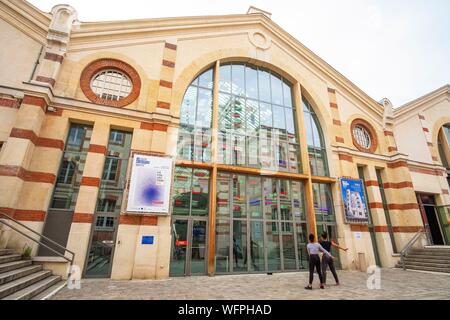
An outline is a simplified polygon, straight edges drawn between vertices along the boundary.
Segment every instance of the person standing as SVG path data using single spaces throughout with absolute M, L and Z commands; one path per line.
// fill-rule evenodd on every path
M 331 259 L 333 259 L 332 255 L 322 247 L 319 243 L 315 242 L 315 235 L 310 233 L 309 238 L 309 242 L 307 246 L 307 250 L 309 255 L 309 285 L 304 289 L 312 290 L 312 286 L 314 274 L 314 270 L 315 268 L 319 276 L 320 284 L 320 288 L 324 290 L 324 283 L 322 275 L 320 261 L 319 252 L 321 252 L 325 255 Z
M 336 272 L 333 259 L 326 255 L 322 255 L 322 272 L 323 282 L 326 286 L 327 270 L 328 266 L 329 267 L 331 271 L 336 282 L 337 287 L 340 283 L 339 282 L 338 276 Z M 323 232 L 321 236 L 321 241 L 319 241 L 319 243 L 326 251 L 331 252 L 331 248 L 334 247 L 347 252 L 348 248 L 343 248 L 339 246 L 336 242 L 328 240 L 328 236 L 327 232 Z

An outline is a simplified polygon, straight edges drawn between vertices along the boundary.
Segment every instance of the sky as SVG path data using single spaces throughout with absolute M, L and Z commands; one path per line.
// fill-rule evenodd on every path
M 446 0 L 247 0 L 171 0 L 165 1 L 143 0 L 29 0 L 33 5 L 46 12 L 50 12 L 53 6 L 60 3 L 67 3 L 77 9 L 80 21 L 85 22 L 187 16 L 236 14 L 246 13 L 250 5 L 272 12 L 272 20 L 279 25 L 350 80 L 371 97 L 378 101 L 386 96 L 397 107 L 450 83 L 450 1 Z

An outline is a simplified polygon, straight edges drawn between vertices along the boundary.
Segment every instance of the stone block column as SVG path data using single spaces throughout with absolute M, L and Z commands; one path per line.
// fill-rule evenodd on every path
M 383 203 L 378 181 L 375 167 L 371 166 L 368 166 L 366 172 L 366 179 L 365 183 L 368 197 L 367 202 L 370 207 L 372 217 L 379 256 L 383 267 L 395 267 L 395 262 L 392 258 L 392 254 L 394 253 L 385 215 Z
M 409 240 L 423 227 L 423 223 L 416 197 L 412 182 L 412 178 L 406 160 L 399 159 L 388 162 L 385 175 L 387 182 L 384 184 L 385 192 L 396 242 L 398 250 L 402 250 Z
M 94 217 L 105 162 L 110 130 L 109 124 L 97 121 L 94 125 L 89 150 L 87 156 L 79 191 L 72 223 L 68 240 L 67 248 L 75 253 L 75 260 L 74 264 L 83 269 L 89 244 L 92 224 L 94 221 Z
M 19 110 L 17 113 L 16 119 L 8 139 L 3 147 L 3 151 L 0 156 L 0 211 L 13 217 L 18 220 L 24 221 L 31 227 L 41 231 L 46 212 L 45 203 L 47 203 L 46 194 L 53 184 L 56 178 L 54 173 L 35 171 L 31 171 L 31 166 L 33 155 L 37 145 L 47 144 L 52 144 L 55 142 L 39 138 L 44 121 L 47 102 L 44 98 L 30 95 L 25 95 Z M 5 232 L 2 237 L 1 242 L 1 246 L 13 246 L 18 248 L 22 248 L 25 241 L 22 237 L 10 232 Z M 30 189 L 34 189 L 34 194 L 38 199 L 31 198 L 29 193 L 27 193 Z M 30 183 L 34 183 L 34 187 L 30 188 Z

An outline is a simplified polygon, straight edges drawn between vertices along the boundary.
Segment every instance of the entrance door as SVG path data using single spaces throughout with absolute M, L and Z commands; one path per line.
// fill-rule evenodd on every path
M 170 276 L 174 277 L 179 276 L 205 275 L 207 271 L 207 223 L 206 219 L 180 218 L 174 218 L 172 229 L 172 248 L 170 268 Z
M 421 194 L 417 194 L 417 198 L 423 221 L 424 225 L 429 232 L 433 245 L 444 245 L 443 235 L 437 212 L 435 205 L 435 200 L 433 195 Z
M 118 226 L 118 217 L 113 213 L 97 213 L 94 222 L 92 234 L 92 238 L 90 242 L 90 248 L 88 254 L 85 271 L 85 277 L 90 278 L 110 278 L 112 267 L 112 261 L 114 252 L 117 228 Z

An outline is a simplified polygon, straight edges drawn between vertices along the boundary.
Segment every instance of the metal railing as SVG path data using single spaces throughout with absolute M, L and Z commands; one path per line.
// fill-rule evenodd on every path
M 421 239 L 424 235 L 427 242 L 427 246 L 431 244 L 429 235 L 428 234 L 427 229 L 426 227 L 422 228 L 421 229 L 421 230 L 414 235 L 413 238 L 409 241 L 401 252 L 401 261 L 403 270 L 406 270 L 406 263 L 405 259 L 407 255 L 411 249 L 417 242 L 420 238 Z
M 10 228 L 23 236 L 56 254 L 58 256 L 69 262 L 70 266 L 68 274 L 68 278 L 70 278 L 73 264 L 75 256 L 75 253 L 71 251 L 47 237 L 26 226 L 26 225 L 16 220 L 10 216 L 6 214 L 0 212 L 0 223 Z M 40 238 L 39 240 L 34 238 L 30 235 L 21 230 L 15 226 L 2 219 L 6 219 L 11 221 L 25 229 L 29 231 Z M 64 251 L 64 254 L 61 253 L 42 242 L 42 238 L 43 239 L 60 249 Z M 68 258 L 66 255 L 67 252 L 72 257 Z

